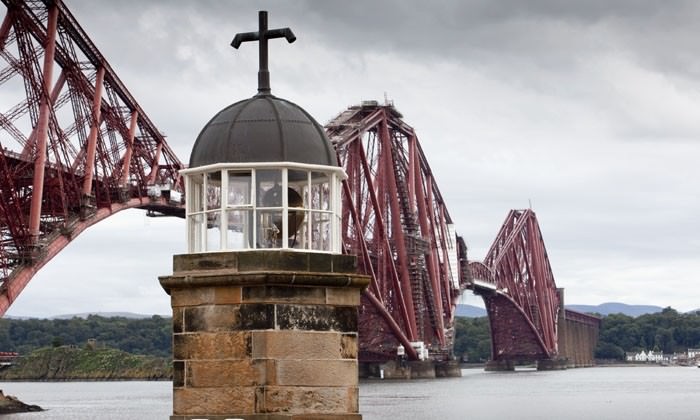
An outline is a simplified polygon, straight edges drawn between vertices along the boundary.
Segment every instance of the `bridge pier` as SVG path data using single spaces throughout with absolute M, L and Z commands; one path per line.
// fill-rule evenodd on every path
M 361 420 L 358 404 L 358 364 L 357 309 L 361 291 L 370 279 L 356 273 L 355 256 L 276 251 L 248 251 L 188 254 L 174 256 L 174 275 L 160 277 L 161 286 L 170 294 L 173 313 L 173 414 L 171 420 L 209 419 L 282 420 L 286 419 Z
M 568 361 L 567 359 L 544 359 L 537 361 L 537 370 L 540 371 L 565 370 L 567 369 Z
M 557 289 L 561 306 L 558 319 L 558 333 L 559 355 L 561 359 L 566 360 L 567 366 L 571 368 L 580 367 L 589 367 L 595 365 L 594 353 L 597 345 L 600 325 L 601 320 L 597 317 L 565 309 L 564 304 L 564 288 Z
M 462 377 L 461 370 L 458 361 L 452 361 L 442 362 L 430 360 L 420 361 L 411 361 L 401 362 L 392 360 L 384 363 L 360 363 L 359 373 L 361 378 L 396 379 L 408 380 L 409 379 L 431 379 L 447 377 Z
M 511 360 L 490 360 L 486 363 L 485 370 L 488 371 L 515 371 L 515 362 Z

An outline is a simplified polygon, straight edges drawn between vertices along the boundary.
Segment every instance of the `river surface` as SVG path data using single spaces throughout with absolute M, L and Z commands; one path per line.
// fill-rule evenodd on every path
M 441 420 L 446 419 L 657 419 L 700 419 L 700 369 L 688 367 L 603 367 L 547 372 L 525 370 L 501 373 L 473 369 L 463 370 L 462 378 L 408 381 L 362 381 L 360 385 L 360 409 L 364 420 L 399 419 Z M 8 395 L 14 395 L 25 402 L 42 406 L 46 412 L 3 415 L 2 420 L 85 419 L 122 419 L 126 420 L 167 419 L 172 409 L 171 382 L 12 382 L 0 384 L 0 388 Z

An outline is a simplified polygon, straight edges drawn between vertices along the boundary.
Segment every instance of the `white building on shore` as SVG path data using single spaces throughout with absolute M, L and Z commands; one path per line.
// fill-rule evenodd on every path
M 669 357 L 665 356 L 662 352 L 655 352 L 651 350 L 647 351 L 643 350 L 637 353 L 631 352 L 626 353 L 626 360 L 632 362 L 655 363 L 661 363 L 669 361 Z

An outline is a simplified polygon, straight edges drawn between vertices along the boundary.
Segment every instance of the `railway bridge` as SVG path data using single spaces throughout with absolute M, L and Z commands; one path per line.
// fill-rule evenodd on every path
M 492 366 L 507 368 L 518 361 L 535 360 L 582 365 L 591 363 L 599 320 L 563 309 L 563 294 L 557 289 L 534 212 L 512 210 L 483 262 L 468 262 L 466 242 L 459 236 L 415 131 L 392 104 L 368 101 L 343 111 L 324 127 L 348 176 L 343 185 L 342 231 L 344 252 L 358 255 L 359 269 L 373 280 L 363 295 L 360 313 L 360 361 L 371 365 L 395 361 L 400 351 L 408 362 L 427 359 L 439 363 L 451 360 L 457 299 L 467 288 L 483 297 L 489 316 L 493 341 Z M 37 272 L 85 229 L 124 209 L 138 208 L 154 214 L 183 217 L 184 190 L 180 172 L 185 166 L 62 1 L 44 0 L 2 0 L 6 10 L 0 26 L 0 89 L 2 96 L 0 119 L 0 315 L 4 313 Z

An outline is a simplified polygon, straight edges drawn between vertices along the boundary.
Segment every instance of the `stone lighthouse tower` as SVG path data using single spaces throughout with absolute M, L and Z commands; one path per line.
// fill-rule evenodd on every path
M 173 275 L 160 277 L 160 283 L 170 296 L 173 314 L 173 419 L 256 419 L 362 419 L 358 413 L 357 314 L 361 290 L 368 285 L 368 277 L 357 274 L 355 257 L 341 254 L 341 183 L 345 176 L 337 162 L 335 152 L 322 127 L 300 106 L 271 94 L 267 66 L 267 39 L 284 37 L 291 42 L 296 38 L 288 28 L 267 30 L 267 13 L 260 12 L 260 31 L 238 34 L 232 44 L 236 48 L 244 41 L 260 41 L 260 66 L 258 94 L 222 109 L 202 129 L 194 145 L 187 170 L 182 171 L 186 185 L 186 218 L 188 253 L 174 256 Z

